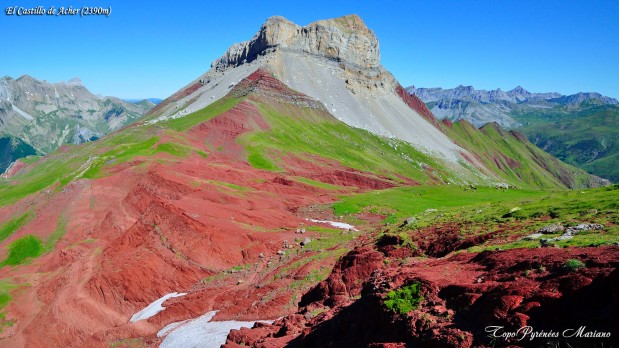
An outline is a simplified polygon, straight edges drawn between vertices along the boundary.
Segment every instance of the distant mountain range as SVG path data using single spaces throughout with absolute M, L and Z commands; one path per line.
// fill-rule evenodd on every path
M 519 113 L 558 108 L 562 108 L 566 110 L 580 108 L 584 102 L 585 106 L 596 105 L 615 105 L 619 104 L 616 99 L 604 96 L 598 93 L 579 93 L 571 95 L 562 95 L 556 92 L 542 93 L 533 93 L 528 91 L 520 86 L 506 92 L 500 89 L 492 90 L 476 90 L 473 86 L 460 86 L 452 89 L 434 88 L 417 88 L 413 86 L 406 89 L 408 92 L 414 94 L 422 100 L 438 118 L 446 118 L 452 121 L 464 119 L 479 127 L 489 122 L 498 122 L 502 127 L 513 128 L 523 125 L 518 118 Z
M 500 90 L 477 90 L 471 86 L 459 86 L 453 89 L 408 87 L 407 91 L 419 97 L 438 118 L 454 121 L 465 120 L 478 127 L 490 122 L 496 122 L 505 128 L 516 128 L 523 133 L 535 144 L 562 160 L 615 182 L 619 181 L 619 145 L 616 140 L 619 135 L 619 102 L 615 99 L 592 92 L 563 95 L 555 92 L 545 93 L 532 93 L 519 86 L 507 92 Z
M 100 97 L 93 94 L 84 87 L 79 79 L 75 78 L 67 82 L 51 83 L 25 75 L 17 79 L 6 77 L 0 78 L 0 138 L 6 139 L 0 143 L 2 157 L 0 161 L 0 172 L 4 171 L 7 164 L 19 157 L 19 152 L 13 152 L 7 144 L 24 144 L 17 147 L 29 146 L 41 154 L 48 153 L 65 144 L 77 144 L 96 139 L 135 121 L 154 106 L 153 102 L 146 100 L 135 103 L 130 103 L 114 97 Z

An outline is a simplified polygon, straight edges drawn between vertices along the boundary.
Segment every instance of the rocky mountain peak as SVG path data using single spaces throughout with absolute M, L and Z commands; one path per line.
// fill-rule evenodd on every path
M 77 77 L 74 77 L 72 78 L 66 82 L 66 84 L 71 85 L 77 85 L 81 86 L 82 84 L 82 83 L 81 79 Z
M 520 99 L 525 98 L 532 96 L 532 94 L 521 86 L 518 86 L 513 89 L 507 92 L 507 95 Z
M 222 72 L 229 67 L 235 67 L 252 61 L 260 56 L 277 49 L 302 52 L 335 60 L 354 67 L 369 68 L 377 68 L 380 64 L 380 57 L 378 40 L 374 34 L 357 15 L 349 15 L 338 18 L 316 21 L 304 27 L 298 25 L 281 16 L 270 17 L 262 26 L 253 38 L 248 41 L 232 45 L 222 57 L 213 62 L 211 66 Z
M 40 80 L 36 79 L 29 75 L 25 74 L 16 79 L 18 80 L 17 81 L 24 83 L 22 82 L 36 82 Z
M 530 93 L 527 90 L 522 87 L 522 86 L 519 85 L 517 86 L 508 92 L 515 93 Z

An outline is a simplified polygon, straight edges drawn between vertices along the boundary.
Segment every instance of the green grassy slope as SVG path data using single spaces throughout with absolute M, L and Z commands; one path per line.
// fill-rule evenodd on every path
M 397 180 L 396 173 L 422 183 L 427 183 L 431 180 L 424 168 L 432 168 L 436 176 L 446 180 L 454 179 L 454 175 L 445 163 L 420 152 L 407 143 L 398 140 L 381 137 L 364 130 L 350 127 L 327 114 L 324 110 L 308 108 L 301 109 L 281 103 L 269 103 L 254 101 L 271 128 L 266 131 L 257 131 L 243 137 L 239 142 L 245 146 L 250 164 L 263 169 L 277 170 L 283 167 L 282 155 L 291 154 L 311 161 L 310 154 L 334 160 L 345 166 L 390 177 Z
M 619 144 L 617 140 L 619 136 L 619 106 L 615 105 L 581 105 L 579 109 L 557 108 L 514 113 L 514 118 L 523 123 L 524 126 L 518 129 L 537 145 L 561 160 L 584 169 L 591 173 L 615 182 L 619 181 Z
M 281 84 L 276 92 L 260 93 L 260 87 L 239 83 L 229 95 L 200 110 L 183 117 L 148 125 L 132 126 L 102 138 L 95 142 L 65 148 L 39 160 L 23 170 L 12 180 L 0 180 L 0 205 L 9 204 L 45 188 L 59 189 L 77 178 L 95 178 L 106 175 L 110 168 L 138 157 L 146 161 L 160 158 L 159 154 L 183 158 L 195 152 L 204 158 L 209 151 L 218 151 L 206 145 L 202 148 L 194 148 L 185 139 L 185 133 L 192 128 L 229 110 L 244 101 L 254 105 L 270 127 L 266 131 L 254 127 L 255 131 L 243 135 L 237 141 L 244 149 L 244 158 L 256 168 L 277 171 L 285 170 L 285 158 L 289 155 L 310 161 L 316 156 L 336 161 L 344 166 L 389 177 L 398 182 L 403 176 L 423 184 L 477 182 L 481 181 L 472 170 L 455 170 L 452 165 L 420 152 L 407 143 L 374 135 L 364 130 L 350 127 L 337 120 L 321 107 L 300 103 L 294 98 L 304 98 Z M 508 182 L 519 187 L 555 189 L 567 186 L 580 187 L 588 180 L 586 173 L 565 165 L 531 145 L 493 128 L 479 130 L 457 122 L 452 128 L 446 129 L 448 135 L 458 143 L 479 156 L 485 164 Z M 515 167 L 507 158 L 514 158 L 518 162 Z
M 521 187 L 540 188 L 562 188 L 566 186 L 572 188 L 588 187 L 590 183 L 590 176 L 582 170 L 563 163 L 535 146 L 517 133 L 503 131 L 495 122 L 478 129 L 466 121 L 458 121 L 444 128 L 448 135 L 458 144 L 474 154 L 478 155 L 482 162 L 496 174 L 502 177 L 510 184 Z
M 475 252 L 486 250 L 541 247 L 540 239 L 549 239 L 559 237 L 563 232 L 545 234 L 536 238 L 525 238 L 550 224 L 562 224 L 565 228 L 582 224 L 600 224 L 602 228 L 580 231 L 572 238 L 552 242 L 559 247 L 582 246 L 619 245 L 619 184 L 596 189 L 569 191 L 510 190 L 504 191 L 481 187 L 476 190 L 466 190 L 452 186 L 398 188 L 345 197 L 333 205 L 334 212 L 345 216 L 363 211 L 390 214 L 384 222 L 392 222 L 382 233 L 399 235 L 408 238 L 417 239 L 422 238 L 429 229 L 454 228 L 458 231 L 459 241 L 478 236 L 494 235 L 482 243 L 466 248 Z M 409 223 L 402 223 L 406 217 Z

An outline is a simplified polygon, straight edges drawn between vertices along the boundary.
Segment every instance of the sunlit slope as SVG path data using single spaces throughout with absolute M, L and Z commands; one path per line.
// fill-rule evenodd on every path
M 564 163 L 530 143 L 524 136 L 516 132 L 507 132 L 503 130 L 495 122 L 478 129 L 466 121 L 462 120 L 454 123 L 446 122 L 444 128 L 449 136 L 458 144 L 477 156 L 484 164 L 488 168 L 511 184 L 519 187 L 542 188 L 580 188 L 601 186 L 604 182 L 582 170 Z

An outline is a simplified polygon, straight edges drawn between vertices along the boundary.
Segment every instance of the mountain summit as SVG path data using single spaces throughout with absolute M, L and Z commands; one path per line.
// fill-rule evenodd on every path
M 455 144 L 437 127 L 437 122 L 420 101 L 406 94 L 394 77 L 380 65 L 379 45 L 376 36 L 356 14 L 338 18 L 317 21 L 303 27 L 279 16 L 269 18 L 250 40 L 232 45 L 223 56 L 213 62 L 209 71 L 163 102 L 151 112 L 150 123 L 180 117 L 200 109 L 223 97 L 236 84 L 258 69 L 263 68 L 291 88 L 320 101 L 331 114 L 348 125 L 368 130 L 376 134 L 405 140 L 423 151 L 455 163 L 461 159 L 460 153 L 466 152 Z
M 280 16 L 273 16 L 266 21 L 255 36 L 250 40 L 231 46 L 223 56 L 213 62 L 212 67 L 220 71 L 254 61 L 260 55 L 264 55 L 278 48 L 320 56 L 342 62 L 351 68 L 378 68 L 380 64 L 380 58 L 378 40 L 374 34 L 357 15 L 348 15 L 341 18 L 318 21 L 302 27 Z

